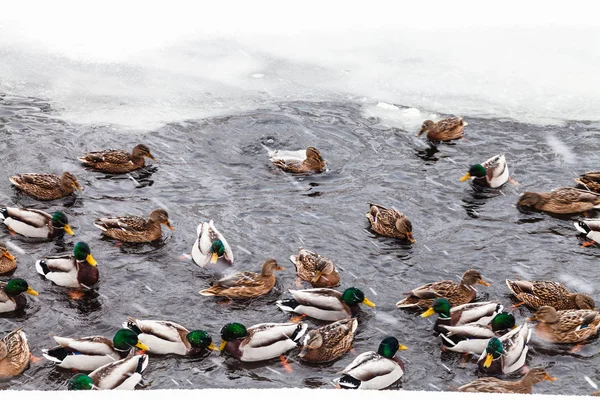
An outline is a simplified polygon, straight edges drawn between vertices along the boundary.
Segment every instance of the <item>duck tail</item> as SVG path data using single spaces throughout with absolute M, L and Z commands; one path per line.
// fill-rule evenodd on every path
M 1 207 L 0 210 L 0 222 L 5 220 L 5 219 L 9 217 L 7 208 L 5 207 Z
M 137 326 L 137 323 L 135 318 L 131 317 L 127 317 L 127 320 L 124 324 L 123 322 L 123 327 L 129 329 L 133 331 L 138 335 L 142 333 L 141 329 Z
M 298 343 L 299 341 L 306 332 L 308 328 L 308 325 L 304 323 L 299 323 L 296 329 L 290 338 L 294 342 Z
M 138 373 L 141 375 L 146 368 L 148 364 L 148 355 L 146 354 L 142 354 L 141 356 L 140 354 L 140 359 L 138 360 L 138 364 L 136 368 L 136 373 Z
M 42 356 L 47 359 L 54 362 L 59 364 L 63 362 L 64 360 L 70 353 L 68 350 L 62 347 L 55 347 L 57 348 L 47 349 L 42 349 Z
M 36 267 L 36 271 L 40 274 L 44 276 L 46 276 L 50 271 L 45 260 L 37 260 L 35 265 Z
M 342 389 L 357 389 L 360 387 L 361 381 L 349 375 L 344 375 L 339 379 L 338 383 Z
M 286 299 L 282 300 L 278 300 L 276 303 L 279 308 L 284 311 L 294 312 L 295 310 L 299 305 L 299 303 L 294 299 Z

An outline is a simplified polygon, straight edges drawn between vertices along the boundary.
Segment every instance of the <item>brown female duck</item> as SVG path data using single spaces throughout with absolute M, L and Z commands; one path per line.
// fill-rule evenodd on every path
M 578 178 L 574 179 L 578 184 L 593 192 L 600 193 L 600 171 L 595 171 L 593 172 L 588 172 L 582 175 Z
M 4 243 L 0 242 L 0 274 L 5 274 L 14 271 L 16 268 L 16 260 L 14 256 L 10 253 Z
M 295 151 L 288 151 L 276 150 L 270 154 L 272 163 L 276 166 L 287 172 L 299 173 L 322 172 L 325 167 L 326 161 L 322 158 L 318 149 L 312 146 L 305 150 Z
M 313 252 L 300 248 L 297 256 L 291 255 L 290 259 L 295 266 L 296 266 L 298 277 L 303 280 L 311 283 L 313 287 L 335 287 L 340 282 L 340 275 L 337 269 L 331 260 Z
M 477 379 L 477 380 L 464 385 L 458 388 L 457 391 L 464 392 L 506 393 L 532 394 L 532 386 L 545 380 L 554 381 L 557 379 L 548 375 L 544 368 L 540 367 L 536 367 L 529 370 L 524 377 L 519 380 L 513 381 L 500 380 L 500 379 L 492 377 L 486 377 Z
M 369 203 L 370 207 L 369 211 L 366 215 L 370 223 L 373 230 L 377 233 L 384 236 L 407 240 L 411 243 L 415 242 L 412 235 L 412 223 L 405 215 L 393 209 L 389 209 L 379 205 Z
M 75 177 L 70 172 L 65 172 L 60 176 L 53 174 L 47 174 L 29 173 L 16 175 L 9 177 L 10 182 L 26 194 L 39 200 L 53 200 L 65 197 L 71 195 L 76 190 L 83 190 Z
M 595 335 L 600 327 L 600 312 L 593 310 L 564 310 L 558 311 L 550 306 L 541 306 L 530 320 L 539 321 L 535 328 L 536 334 L 543 340 L 554 343 L 579 343 Z
M 525 192 L 518 201 L 518 207 L 529 207 L 556 214 L 569 214 L 585 212 L 594 209 L 600 209 L 600 194 L 573 188 L 564 187 L 545 193 Z
M 94 221 L 94 226 L 102 230 L 102 234 L 111 238 L 126 242 L 140 243 L 145 242 L 151 242 L 160 238 L 162 234 L 161 228 L 161 224 L 165 224 L 171 230 L 175 229 L 170 225 L 168 214 L 164 209 L 155 209 L 150 215 L 149 220 L 138 216 L 128 216 L 99 218 Z
M 532 308 L 536 309 L 542 306 L 553 306 L 556 310 L 579 309 L 586 309 L 593 310 L 595 307 L 595 302 L 590 296 L 580 293 L 572 293 L 562 284 L 558 282 L 546 281 L 526 281 L 522 280 L 512 281 L 507 279 L 506 284 L 515 297 L 522 302 L 513 307 L 517 307 L 524 304 Z
M 354 337 L 354 333 L 358 326 L 358 320 L 354 318 L 337 321 L 310 331 L 304 336 L 302 344 L 304 346 L 298 356 L 301 360 L 311 363 L 323 363 L 333 361 L 343 356 L 351 347 Z
M 21 374 L 28 366 L 30 359 L 30 352 L 26 336 L 20 327 L 6 335 L 0 342 L 0 378 L 9 378 Z
M 130 172 L 142 168 L 145 164 L 144 156 L 153 160 L 155 159 L 150 152 L 149 148 L 143 144 L 138 144 L 133 149 L 131 154 L 122 150 L 113 150 L 113 149 L 95 152 L 89 152 L 84 156 L 79 158 L 85 167 L 101 172 L 117 174 Z
M 436 123 L 430 120 L 424 121 L 418 136 L 419 136 L 427 131 L 427 139 L 435 141 L 445 141 L 459 139 L 464 136 L 464 127 L 469 124 L 460 117 L 453 117 L 440 120 Z

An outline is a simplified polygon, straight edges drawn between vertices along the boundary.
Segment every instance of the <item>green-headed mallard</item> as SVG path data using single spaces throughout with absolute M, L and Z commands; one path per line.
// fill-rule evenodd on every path
M 558 311 L 550 306 L 542 306 L 537 309 L 531 320 L 539 321 L 535 328 L 536 335 L 546 341 L 554 343 L 579 343 L 595 335 L 600 327 L 600 312 L 593 310 L 564 310 Z
M 548 375 L 544 368 L 540 367 L 536 367 L 528 370 L 524 377 L 515 381 L 507 381 L 492 377 L 487 377 L 481 378 L 457 388 L 457 391 L 464 392 L 506 393 L 532 394 L 532 386 L 545 380 L 552 381 L 556 381 L 556 378 Z
M 397 308 L 431 308 L 434 298 L 443 298 L 447 299 L 452 307 L 455 307 L 472 301 L 476 295 L 476 291 L 472 286 L 476 284 L 481 284 L 488 287 L 490 284 L 484 281 L 479 271 L 471 269 L 466 271 L 463 275 L 460 284 L 447 280 L 426 284 L 404 294 L 410 295 L 396 303 Z
M 283 270 L 284 268 L 278 265 L 275 259 L 268 259 L 263 264 L 261 273 L 249 272 L 239 272 L 223 278 L 219 280 L 212 286 L 199 292 L 203 296 L 222 296 L 234 299 L 253 298 L 261 296 L 271 291 L 275 284 L 276 280 L 274 273 L 275 270 Z
M 417 137 L 424 133 L 427 132 L 427 139 L 434 141 L 445 141 L 459 139 L 464 136 L 464 127 L 469 124 L 460 117 L 452 117 L 450 118 L 443 119 L 435 123 L 430 120 L 424 121 Z
M 45 358 L 55 363 L 56 366 L 67 369 L 75 369 L 85 371 L 92 371 L 112 362 L 124 358 L 131 349 L 135 347 L 145 351 L 149 350 L 148 346 L 140 340 L 137 333 L 129 329 L 120 329 L 114 336 L 112 340 L 102 336 L 94 336 L 79 338 L 70 338 L 54 336 L 54 339 L 59 346 L 49 349 L 43 349 L 42 351 Z
M 516 306 L 523 304 L 535 309 L 542 306 L 551 306 L 558 310 L 577 309 L 587 309 L 591 310 L 595 308 L 595 302 L 590 296 L 580 293 L 572 293 L 562 284 L 558 282 L 546 281 L 526 281 L 522 280 L 512 281 L 507 279 L 506 283 L 509 289 L 521 303 Z
M 11 231 L 30 238 L 51 239 L 63 235 L 66 231 L 70 236 L 75 234 L 69 225 L 67 216 L 63 212 L 59 211 L 55 212 L 51 215 L 41 210 L 9 207 L 2 207 L 0 210 L 0 219 Z
M 501 153 L 487 160 L 482 164 L 476 164 L 471 166 L 469 170 L 459 181 L 465 181 L 473 177 L 473 183 L 481 186 L 493 188 L 498 188 L 505 184 L 509 179 L 509 172 L 505 157 L 503 153 Z
M 126 216 L 98 218 L 94 221 L 94 226 L 102 230 L 102 235 L 124 242 L 138 243 L 151 242 L 156 240 L 162 237 L 161 224 L 166 225 L 169 229 L 174 230 L 169 221 L 168 213 L 163 209 L 157 209 L 151 212 L 149 219 L 137 216 Z
M 270 152 L 270 161 L 276 166 L 287 172 L 300 173 L 321 172 L 325 169 L 326 161 L 322 158 L 318 149 L 311 146 L 305 150 L 293 151 L 277 150 Z
M 305 315 L 309 317 L 325 321 L 336 321 L 353 317 L 358 313 L 360 304 L 364 304 L 370 307 L 375 307 L 375 304 L 365 297 L 363 292 L 357 288 L 352 287 L 347 289 L 342 293 L 333 289 L 325 288 L 319 288 L 300 290 L 289 290 L 294 299 L 277 300 L 277 306 L 282 310 Z
M 583 243 L 582 246 L 585 247 L 590 246 L 596 243 L 600 243 L 600 219 L 583 219 L 585 220 L 578 221 L 574 223 L 576 229 L 587 237 L 590 241 Z
M 82 374 L 76 374 L 70 380 L 68 386 L 68 390 L 110 390 L 114 389 L 119 390 L 133 390 L 137 384 L 141 381 L 143 372 L 146 368 L 148 364 L 148 354 L 140 354 L 136 355 L 133 349 L 126 358 L 105 365 L 95 370 L 88 375 Z
M 311 251 L 300 248 L 297 256 L 292 255 L 290 258 L 291 262 L 295 265 L 298 277 L 303 280 L 311 283 L 313 287 L 319 288 L 324 287 L 332 287 L 337 286 L 340 280 L 340 276 L 339 272 L 331 260 Z
M 4 243 L 0 242 L 0 274 L 5 274 L 14 271 L 16 268 L 17 261 L 15 257 L 10 253 Z
M 323 363 L 333 361 L 343 356 L 351 348 L 354 337 L 354 333 L 358 326 L 358 320 L 355 318 L 337 321 L 310 331 L 305 335 L 302 344 L 302 349 L 298 356 L 303 361 L 311 363 Z
M 596 209 L 600 209 L 600 193 L 596 193 L 574 188 L 564 187 L 545 193 L 525 192 L 520 198 L 517 205 L 520 207 L 527 207 L 556 214 L 569 214 L 580 213 Z
M 202 221 L 197 227 L 197 238 L 192 249 L 192 258 L 197 265 L 202 267 L 210 263 L 215 264 L 219 258 L 223 257 L 228 263 L 233 264 L 233 254 L 229 245 L 221 233 L 215 228 L 213 220 L 211 220 L 207 223 Z
M 75 177 L 70 172 L 65 172 L 60 176 L 53 174 L 45 174 L 31 173 L 21 174 L 9 177 L 10 182 L 23 192 L 28 195 L 39 200 L 53 200 L 65 197 L 71 195 L 76 190 L 83 190 Z
M 357 356 L 351 364 L 341 371 L 342 377 L 337 380 L 340 387 L 348 389 L 365 389 L 378 390 L 386 388 L 398 381 L 403 376 L 404 370 L 399 360 L 395 355 L 398 350 L 407 350 L 407 347 L 399 343 L 397 339 L 393 337 L 386 337 L 380 344 L 377 352 L 371 351 L 365 352 Z
M 207 349 L 212 350 L 217 350 L 210 335 L 205 330 L 196 330 L 190 331 L 186 328 L 176 323 L 168 321 L 152 320 L 142 320 L 129 317 L 124 326 L 132 330 L 137 333 L 140 340 L 149 347 L 148 352 L 154 354 L 172 354 L 193 356 L 201 353 Z
M 26 298 L 22 295 L 25 293 L 35 296 L 39 293 L 32 289 L 24 279 L 20 278 L 14 278 L 6 282 L 0 282 L 0 314 L 10 312 L 24 308 L 27 302 Z
M 21 328 L 19 328 L 7 334 L 0 342 L 0 378 L 9 378 L 20 374 L 26 369 L 29 364 L 30 358 L 30 351 L 26 335 Z
M 525 363 L 528 350 L 528 343 L 530 339 L 532 331 L 528 324 L 524 323 L 499 338 L 494 337 L 490 339 L 484 351 L 481 355 L 478 361 L 478 367 L 479 371 L 486 374 L 495 375 L 508 374 L 516 371 L 522 367 Z
M 85 167 L 101 172 L 117 174 L 130 172 L 142 168 L 145 164 L 144 156 L 153 160 L 155 159 L 150 152 L 149 148 L 143 144 L 138 144 L 133 149 L 131 154 L 123 150 L 113 150 L 113 149 L 95 152 L 89 152 L 84 156 L 79 158 Z
M 444 298 L 436 298 L 433 302 L 431 307 L 421 314 L 421 317 L 426 318 L 436 313 L 439 315 L 434 325 L 434 330 L 439 333 L 447 332 L 446 326 L 467 325 L 465 324 L 476 323 L 482 325 L 488 325 L 494 317 L 503 310 L 503 306 L 496 302 L 489 302 L 467 303 L 451 308 L 449 301 Z
M 251 362 L 267 360 L 279 357 L 288 351 L 297 347 L 300 339 L 307 329 L 307 324 L 303 323 L 264 323 L 255 325 L 247 328 L 240 323 L 234 322 L 225 325 L 221 330 L 221 334 L 222 342 L 219 349 L 244 362 Z
M 37 272 L 56 284 L 60 286 L 75 288 L 88 288 L 96 284 L 99 278 L 99 273 L 96 267 L 97 264 L 90 251 L 88 244 L 84 242 L 78 242 L 73 249 L 73 254 L 67 254 L 47 257 L 36 261 L 36 268 Z
M 415 242 L 412 235 L 412 222 L 403 214 L 394 209 L 389 209 L 379 205 L 369 203 L 370 208 L 368 213 L 366 215 L 370 223 L 373 230 L 380 235 L 407 240 L 411 243 Z
M 580 185 L 591 191 L 598 193 L 600 193 L 600 171 L 595 171 L 593 172 L 588 172 L 581 175 L 580 178 L 576 178 L 575 181 Z

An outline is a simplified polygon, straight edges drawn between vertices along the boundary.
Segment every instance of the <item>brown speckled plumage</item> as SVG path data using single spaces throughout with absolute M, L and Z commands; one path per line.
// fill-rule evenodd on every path
M 539 210 L 557 214 L 568 214 L 579 213 L 596 209 L 600 209 L 600 194 L 575 188 L 561 188 L 545 193 L 525 192 L 518 201 L 518 207 L 531 207 Z
M 587 189 L 595 192 L 600 194 L 600 171 L 596 171 L 592 172 L 588 172 L 575 179 L 578 184 Z
M 139 144 L 133 148 L 132 154 L 122 150 L 113 150 L 113 149 L 95 152 L 89 152 L 84 156 L 79 158 L 85 167 L 102 172 L 118 174 L 130 172 L 139 169 L 145 165 L 144 156 L 155 160 L 148 147 L 142 144 Z
M 594 301 L 589 295 L 578 293 L 571 293 L 562 283 L 547 281 L 512 281 L 507 279 L 506 282 L 509 289 L 515 296 L 515 297 L 528 306 L 536 309 L 542 306 L 551 306 L 558 310 L 577 309 L 588 309 L 592 310 L 596 307 Z
M 532 386 L 544 380 L 554 381 L 556 378 L 550 377 L 547 373 L 544 368 L 538 367 L 530 369 L 524 377 L 519 380 L 513 381 L 500 380 L 500 379 L 492 377 L 486 377 L 477 379 L 477 380 L 464 385 L 458 388 L 457 391 L 464 392 L 506 393 L 511 393 L 532 394 Z
M 333 361 L 343 356 L 351 347 L 354 337 L 354 333 L 359 323 L 355 317 L 351 319 L 344 319 L 312 330 L 307 333 L 303 339 L 303 346 L 302 350 L 299 354 L 299 358 L 305 362 L 314 363 L 321 363 Z
M 5 274 L 11 272 L 15 270 L 17 261 L 15 257 L 10 253 L 4 243 L 0 242 L 0 274 Z
M 26 336 L 25 336 L 20 327 L 6 335 L 0 342 L 0 378 L 9 378 L 21 374 L 28 366 L 30 358 L 30 352 Z
M 600 327 L 600 312 L 593 310 L 564 310 L 558 311 L 549 306 L 541 306 L 535 313 L 531 319 L 539 321 L 535 328 L 536 334 L 544 340 L 554 343 L 576 343 L 581 342 L 595 335 Z
M 424 121 L 418 136 L 419 136 L 427 131 L 427 139 L 435 141 L 445 141 L 459 139 L 464 136 L 464 128 L 467 124 L 461 117 L 453 117 L 441 120 L 436 123 L 430 120 Z
M 318 149 L 312 146 L 307 148 L 306 153 L 306 157 L 303 161 L 279 159 L 273 159 L 272 162 L 276 166 L 287 172 L 299 173 L 318 172 L 322 172 L 325 167 L 326 162 L 322 158 Z
M 333 287 L 337 286 L 340 280 L 340 274 L 331 260 L 313 252 L 300 248 L 297 256 L 291 256 L 290 259 L 296 267 L 298 277 L 303 280 L 311 283 L 313 287 Z M 320 277 L 315 281 L 319 272 L 321 273 Z
M 384 236 L 407 240 L 413 243 L 414 241 L 412 234 L 412 223 L 405 215 L 393 209 L 389 209 L 379 205 L 369 203 L 370 208 L 366 216 L 371 224 L 371 228 L 377 233 Z
M 53 174 L 44 174 L 30 173 L 11 176 L 9 179 L 15 186 L 26 194 L 39 200 L 53 200 L 65 197 L 71 195 L 77 189 L 82 189 L 77 180 L 70 172 L 65 172 L 60 176 Z
M 161 224 L 164 224 L 171 229 L 175 229 L 170 224 L 168 214 L 164 209 L 157 209 L 152 212 L 148 220 L 138 216 L 129 216 L 115 217 L 99 218 L 94 221 L 94 225 L 103 231 L 103 235 L 125 242 L 150 242 L 159 239 L 162 235 Z

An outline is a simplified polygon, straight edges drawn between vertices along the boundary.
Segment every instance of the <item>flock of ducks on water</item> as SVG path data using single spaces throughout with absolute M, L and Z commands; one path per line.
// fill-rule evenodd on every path
M 312 285 L 311 289 L 289 290 L 290 297 L 275 302 L 281 310 L 299 315 L 284 323 L 261 323 L 247 328 L 239 322 L 228 323 L 221 330 L 221 345 L 217 348 L 209 334 L 202 330 L 190 330 L 174 322 L 128 318 L 112 339 L 96 336 L 77 338 L 54 337 L 57 346 L 43 351 L 43 355 L 59 367 L 87 372 L 74 375 L 67 386 L 72 390 L 107 389 L 132 389 L 139 383 L 148 364 L 148 353 L 190 356 L 218 349 L 244 362 L 255 362 L 280 358 L 285 367 L 289 367 L 284 354 L 299 347 L 298 358 L 307 363 L 327 363 L 341 358 L 351 349 L 358 322 L 359 305 L 375 306 L 360 289 L 351 286 L 342 292 L 332 289 L 340 283 L 340 273 L 330 259 L 302 248 L 290 258 L 298 274 L 297 287 L 304 280 Z M 424 310 L 421 317 L 438 316 L 433 328 L 438 333 L 444 350 L 477 355 L 479 373 L 499 376 L 520 370 L 525 374 L 520 380 L 502 380 L 495 377 L 484 377 L 460 387 L 459 391 L 531 393 L 533 385 L 544 380 L 555 380 L 542 368 L 524 367 L 532 331 L 544 340 L 555 343 L 582 344 L 595 335 L 600 327 L 600 316 L 590 295 L 570 292 L 562 283 L 543 281 L 505 280 L 510 292 L 523 304 L 535 310 L 530 320 L 538 321 L 534 331 L 526 321 L 517 326 L 513 315 L 503 311 L 503 305 L 494 301 L 471 303 L 476 295 L 474 284 L 489 286 L 479 271 L 471 269 L 465 272 L 460 282 L 445 280 L 426 284 L 411 291 L 395 305 L 399 308 Z M 377 350 L 360 354 L 334 380 L 339 388 L 384 389 L 400 381 L 405 367 L 395 352 L 408 349 L 391 336 L 381 341 Z M 517 205 L 557 214 L 586 213 L 600 208 L 600 172 L 589 172 L 576 181 L 585 189 L 562 188 L 546 193 L 523 193 Z M 88 243 L 77 242 L 72 254 L 48 257 L 36 261 L 36 270 L 55 285 L 86 290 L 98 283 L 99 273 Z M 13 235 L 50 240 L 64 234 L 75 235 L 62 211 L 49 214 L 43 211 L 6 206 L 0 209 L 0 218 Z M 264 262 L 261 272 L 239 272 L 218 280 L 199 294 L 234 299 L 254 298 L 267 294 L 275 285 L 275 271 L 284 269 L 272 258 Z M 122 242 L 151 242 L 162 237 L 161 224 L 173 230 L 166 210 L 153 210 L 148 219 L 136 216 L 97 218 L 93 224 L 106 236 Z M 74 175 L 66 171 L 62 176 L 47 174 L 21 174 L 9 178 L 17 189 L 38 200 L 52 200 L 71 195 L 81 187 Z M 145 166 L 144 157 L 154 159 L 147 146 L 139 144 L 130 153 L 116 149 L 89 153 L 79 159 L 86 168 L 110 174 L 127 173 Z M 197 265 L 204 267 L 222 260 L 229 264 L 234 263 L 231 247 L 212 221 L 199 223 L 191 257 Z M 32 358 L 24 331 L 20 327 L 0 341 L 0 379 L 22 374 Z M 375 233 L 414 244 L 411 221 L 401 212 L 371 203 L 366 216 Z M 303 151 L 270 151 L 271 162 L 286 172 L 304 174 L 323 172 L 326 162 L 314 146 Z M 474 184 L 497 189 L 511 180 L 504 155 L 500 154 L 471 167 L 460 181 L 472 179 Z M 24 279 L 14 278 L 0 284 L 0 315 L 26 307 L 24 294 L 37 295 Z M 419 133 L 434 141 L 461 139 L 465 123 L 462 118 L 448 118 L 438 122 L 425 121 Z M 600 240 L 600 220 L 583 219 L 574 226 L 591 240 L 585 246 Z M 0 246 L 0 274 L 13 273 L 17 261 L 4 246 Z M 329 323 L 309 330 L 304 317 Z

